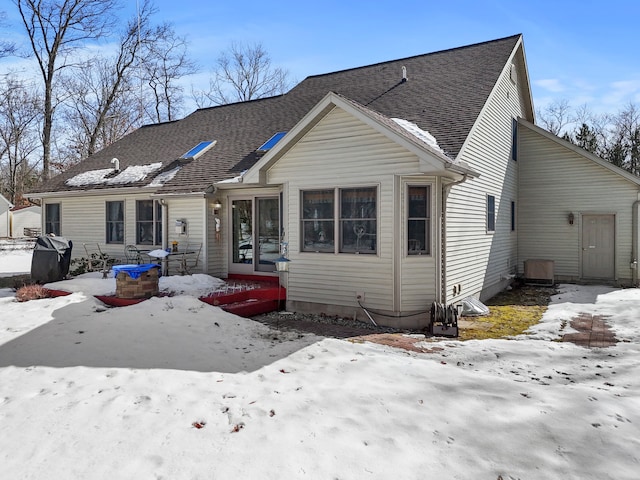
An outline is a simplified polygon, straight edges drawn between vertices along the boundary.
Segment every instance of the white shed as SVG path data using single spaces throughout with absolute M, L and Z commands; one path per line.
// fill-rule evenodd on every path
M 41 206 L 31 205 L 33 206 L 20 207 L 16 207 L 10 210 L 11 223 L 10 228 L 10 236 L 13 238 L 28 237 L 39 236 L 41 231 Z
M 0 238 L 10 236 L 10 215 L 9 211 L 14 206 L 4 196 L 0 194 Z

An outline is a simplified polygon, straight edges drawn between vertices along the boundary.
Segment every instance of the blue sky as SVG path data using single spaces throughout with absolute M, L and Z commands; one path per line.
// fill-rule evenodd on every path
M 442 1 L 330 0 L 316 2 L 292 1 L 271 2 L 248 0 L 240 2 L 201 0 L 155 0 L 158 11 L 156 21 L 171 21 L 178 33 L 188 38 L 191 56 L 200 64 L 201 72 L 188 81 L 197 86 L 208 78 L 217 56 L 234 41 L 261 42 L 270 55 L 274 65 L 287 69 L 293 79 L 300 80 L 308 76 L 451 48 L 523 33 L 535 108 L 543 108 L 553 100 L 566 99 L 575 107 L 585 104 L 593 111 L 615 113 L 630 102 L 640 103 L 640 44 L 637 32 L 640 19 L 640 1 L 515 0 Z M 122 15 L 134 13 L 136 0 L 127 0 L 128 5 Z M 0 8 L 10 13 L 9 5 Z

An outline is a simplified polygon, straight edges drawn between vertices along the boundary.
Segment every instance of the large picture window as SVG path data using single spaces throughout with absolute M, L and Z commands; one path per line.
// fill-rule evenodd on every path
M 140 200 L 136 202 L 136 243 L 142 245 L 160 245 L 162 236 L 161 207 L 159 201 L 149 200 Z
M 45 206 L 45 234 L 53 234 L 57 236 L 61 236 L 60 206 L 60 203 L 54 203 L 48 204 L 48 202 Z
M 430 246 L 431 242 L 430 235 L 430 186 L 408 186 L 407 191 L 408 196 L 407 203 L 407 251 L 409 255 L 413 255 L 430 254 Z
M 106 202 L 106 243 L 119 244 L 124 244 L 124 201 L 112 201 L 110 202 Z
M 302 208 L 301 217 L 301 223 L 302 251 L 336 253 L 336 245 L 339 245 L 339 252 L 350 253 L 377 253 L 377 187 L 371 187 L 359 188 L 329 189 L 303 191 L 301 195 Z

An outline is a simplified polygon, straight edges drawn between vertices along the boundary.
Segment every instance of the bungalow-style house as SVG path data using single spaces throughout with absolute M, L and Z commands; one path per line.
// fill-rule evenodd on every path
M 453 305 L 468 297 L 488 299 L 530 268 L 557 279 L 636 283 L 638 179 L 536 127 L 522 35 L 306 78 L 285 95 L 197 110 L 182 120 L 142 127 L 31 192 L 29 196 L 43 201 L 43 232 L 66 236 L 76 244 L 98 241 L 105 252 L 118 255 L 128 243 L 147 249 L 202 244 L 201 272 L 225 278 L 241 275 L 276 276 L 274 261 L 284 252 L 290 261 L 289 272 L 280 279 L 287 285 L 287 309 L 356 316 L 374 315 L 380 324 L 396 326 L 427 326 L 431 304 Z

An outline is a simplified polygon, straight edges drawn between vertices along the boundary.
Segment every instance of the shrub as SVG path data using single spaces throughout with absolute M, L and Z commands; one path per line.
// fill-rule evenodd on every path
M 35 285 L 30 285 L 24 286 L 18 289 L 16 293 L 16 300 L 19 302 L 23 302 L 36 299 L 48 298 L 51 296 L 49 291 L 45 288 L 40 285 L 33 284 Z

